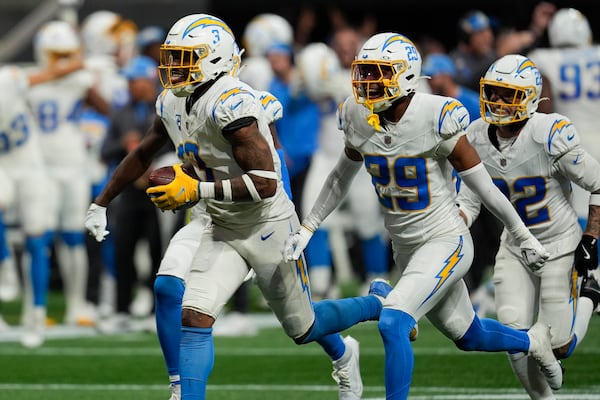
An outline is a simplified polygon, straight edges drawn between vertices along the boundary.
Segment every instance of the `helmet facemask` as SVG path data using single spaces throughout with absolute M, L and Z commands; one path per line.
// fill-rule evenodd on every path
M 481 107 L 481 114 L 486 122 L 497 125 L 504 125 L 522 121 L 528 118 L 527 104 L 534 99 L 535 88 L 531 87 L 517 87 L 496 82 L 490 82 L 482 81 L 480 85 Z
M 366 60 L 355 60 L 352 64 L 352 83 L 355 99 L 358 104 L 363 104 L 373 112 L 380 112 L 385 110 L 390 107 L 394 100 L 400 96 L 401 90 L 399 82 L 399 75 L 407 69 L 407 63 L 403 60 L 392 61 Z
M 207 44 L 190 47 L 162 44 L 160 50 L 160 57 L 159 74 L 160 80 L 164 88 L 173 90 L 174 94 L 181 97 L 185 97 L 193 92 L 197 86 L 206 80 L 200 66 L 200 60 L 208 56 L 210 52 Z

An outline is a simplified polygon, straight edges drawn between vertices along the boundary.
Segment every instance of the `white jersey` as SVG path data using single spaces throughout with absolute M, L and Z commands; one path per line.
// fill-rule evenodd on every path
M 40 133 L 40 142 L 45 160 L 49 166 L 78 166 L 85 165 L 87 158 L 85 139 L 83 134 L 79 128 L 79 115 L 88 91 L 94 83 L 93 75 L 89 71 L 81 70 L 70 74 L 58 80 L 43 83 L 31 88 L 29 94 L 29 102 L 37 122 Z
M 600 134 L 597 129 L 600 124 L 600 81 L 598 77 L 600 73 L 600 46 L 595 45 L 577 48 L 539 48 L 531 52 L 528 56 L 536 65 L 542 74 L 550 81 L 554 111 L 568 117 L 573 123 L 579 133 L 582 146 L 596 159 L 600 161 Z M 587 219 L 588 213 L 588 194 L 577 184 L 574 188 L 573 204 L 580 218 Z
M 340 127 L 344 130 L 346 145 L 361 152 L 366 169 L 371 175 L 385 218 L 385 225 L 397 246 L 410 248 L 427 242 L 430 238 L 447 234 L 468 234 L 468 229 L 461 219 L 454 201 L 455 190 L 452 184 L 452 167 L 446 158 L 448 154 L 443 149 L 444 142 L 457 140 L 469 123 L 468 111 L 462 104 L 453 98 L 416 93 L 401 120 L 395 124 L 381 120 L 381 131 L 377 131 L 366 122 L 369 112 L 365 107 L 356 103 L 353 97 L 349 97 L 340 109 Z
M 189 114 L 186 111 L 186 98 L 178 98 L 168 91 L 163 92 L 157 102 L 157 113 L 163 121 L 172 140 L 175 144 L 178 157 L 184 161 L 190 161 L 198 172 L 201 179 L 209 181 L 229 179 L 246 173 L 236 163 L 229 143 L 222 135 L 222 129 L 232 122 L 245 117 L 256 118 L 260 129 L 270 146 L 273 160 L 277 174 L 281 177 L 281 167 L 279 158 L 275 151 L 271 134 L 268 125 L 271 121 L 267 118 L 260 94 L 238 79 L 228 76 L 222 76 L 194 104 Z M 292 204 L 285 192 L 280 178 L 275 196 L 257 202 L 251 201 L 240 201 L 230 202 L 211 199 L 206 201 L 207 209 L 214 223 L 238 226 L 253 226 L 258 218 L 265 221 L 286 219 L 295 212 Z M 262 97 L 267 105 L 271 102 L 267 97 Z
M 571 181 L 575 181 L 588 190 L 600 190 L 600 176 L 598 163 L 587 154 L 580 145 L 579 136 L 573 124 L 565 117 L 559 114 L 549 114 L 535 113 L 527 122 L 513 143 L 501 152 L 492 142 L 498 143 L 494 129 L 488 130 L 490 125 L 481 119 L 474 121 L 468 128 L 468 138 L 477 151 L 483 163 L 497 186 L 509 199 L 530 231 L 544 246 L 550 253 L 553 258 L 574 250 L 580 240 L 581 232 L 576 213 L 571 205 Z M 464 194 L 471 200 L 466 200 L 461 187 L 458 202 L 467 210 L 472 210 L 473 204 L 478 207 L 467 188 Z M 506 241 L 506 232 L 503 237 Z
M 41 152 L 39 147 L 38 136 L 25 96 L 30 87 L 27 77 L 23 71 L 16 67 L 7 66 L 0 69 L 0 85 L 2 89 L 2 96 L 0 96 L 0 165 L 4 165 L 8 171 L 14 168 L 43 168 L 43 161 Z

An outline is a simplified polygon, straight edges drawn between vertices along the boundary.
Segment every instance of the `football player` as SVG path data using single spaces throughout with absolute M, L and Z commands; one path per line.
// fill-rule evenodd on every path
M 585 336 L 590 318 L 600 299 L 600 288 L 597 282 L 587 271 L 597 267 L 597 251 L 596 244 L 600 230 L 600 164 L 584 149 L 574 123 L 562 114 L 536 113 L 541 98 L 542 82 L 540 73 L 532 61 L 522 55 L 507 55 L 494 62 L 481 80 L 480 100 L 483 118 L 473 122 L 467 129 L 468 139 L 481 156 L 482 162 L 496 184 L 512 203 L 527 227 L 549 252 L 549 257 L 544 267 L 535 272 L 525 267 L 519 254 L 518 244 L 505 234 L 502 238 L 494 269 L 495 295 L 498 319 L 504 324 L 523 330 L 531 328 L 536 320 L 551 326 L 551 344 L 558 358 L 567 358 Z M 508 354 L 513 370 L 533 400 L 544 400 L 555 398 L 549 385 L 531 357 L 522 352 Z M 583 236 L 575 211 L 570 202 L 572 182 L 589 191 L 589 217 Z M 461 187 L 457 200 L 469 226 L 477 216 L 481 203 L 468 188 Z M 582 277 L 583 283 L 578 286 L 578 277 Z
M 65 320 L 67 324 L 89 325 L 94 323 L 94 311 L 89 308 L 86 299 L 88 264 L 85 242 L 84 227 L 85 212 L 90 200 L 90 183 L 86 168 L 88 159 L 85 138 L 78 124 L 79 113 L 84 102 L 106 115 L 110 112 L 110 107 L 100 96 L 94 87 L 94 77 L 88 70 L 79 70 L 62 78 L 33 86 L 27 95 L 40 131 L 40 143 L 50 182 L 47 197 L 50 206 L 47 215 L 51 235 L 60 234 L 59 238 L 56 242 L 58 261 L 63 281 L 66 305 Z M 34 50 L 37 63 L 41 69 L 54 64 L 81 57 L 81 47 L 79 38 L 73 27 L 65 21 L 50 21 L 41 27 L 34 40 Z
M 2 185 L 2 189 L 7 220 L 12 224 L 18 224 L 25 237 L 25 248 L 29 256 L 29 262 L 24 272 L 31 287 L 24 301 L 23 323 L 26 331 L 20 340 L 25 347 L 37 347 L 43 344 L 46 319 L 47 292 L 50 267 L 45 236 L 48 227 L 46 217 L 48 207 L 47 192 L 48 177 L 39 142 L 39 134 L 27 103 L 26 94 L 31 87 L 69 74 L 82 68 L 81 60 L 73 60 L 69 62 L 50 65 L 35 71 L 26 72 L 15 66 L 5 66 L 0 69 L 0 84 L 3 89 L 0 103 L 0 167 L 5 171 L 8 182 Z M 14 193 L 13 201 L 10 201 L 10 191 Z
M 552 111 L 568 116 L 569 120 L 577 127 L 578 136 L 582 145 L 590 155 L 600 161 L 600 136 L 597 131 L 599 121 L 598 112 L 600 105 L 600 84 L 597 79 L 598 67 L 600 60 L 600 45 L 592 44 L 592 32 L 586 16 L 574 8 L 564 8 L 557 11 L 550 21 L 548 28 L 548 36 L 550 47 L 544 48 L 537 48 L 527 55 L 536 65 L 549 87 Z M 573 185 L 573 203 L 582 227 L 585 227 L 588 214 L 588 191 L 578 185 Z
M 204 232 L 187 279 L 182 305 L 182 331 L 180 369 L 182 384 L 182 398 L 205 398 L 206 384 L 214 363 L 212 326 L 223 306 L 247 276 L 250 268 L 254 269 L 258 286 L 288 335 L 298 344 L 318 341 L 332 360 L 341 399 L 359 399 L 363 390 L 358 363 L 358 343 L 352 338 L 343 339 L 338 332 L 359 322 L 378 318 L 381 306 L 380 298 L 376 296 L 312 303 L 306 266 L 303 257 L 297 261 L 283 260 L 279 247 L 291 230 L 300 226 L 293 204 L 285 192 L 281 178 L 281 167 L 260 101 L 251 87 L 226 73 L 232 68 L 235 51 L 235 40 L 229 27 L 220 19 L 206 15 L 192 15 L 179 20 L 170 30 L 162 50 L 160 70 L 162 85 L 169 89 L 169 102 L 164 105 L 164 111 L 172 115 L 167 121 L 175 128 L 179 125 L 187 131 L 189 144 L 183 151 L 193 149 L 199 155 L 192 160 L 196 166 L 204 168 L 213 179 L 198 182 L 175 165 L 176 178 L 167 185 L 150 187 L 147 192 L 159 209 L 170 210 L 203 198 L 212 221 Z
M 468 351 L 519 351 L 531 353 L 542 367 L 552 387 L 559 389 L 562 383 L 562 370 L 550 347 L 550 335 L 548 326 L 540 322 L 527 332 L 509 328 L 492 319 L 479 319 L 475 313 L 462 277 L 467 273 L 473 258 L 473 241 L 454 201 L 455 193 L 451 177 L 453 166 L 465 183 L 481 196 L 485 205 L 501 219 L 523 255 L 523 261 L 529 268 L 538 269 L 543 267 L 547 252 L 527 229 L 510 203 L 494 185 L 475 151 L 466 140 L 464 130 L 469 124 L 468 111 L 456 99 L 423 93 L 416 91 L 421 74 L 421 56 L 415 45 L 405 35 L 390 32 L 375 34 L 365 42 L 352 65 L 352 83 L 354 96 L 349 96 L 339 108 L 339 123 L 345 137 L 345 148 L 335 168 L 329 175 L 310 213 L 305 217 L 299 230 L 286 241 L 284 251 L 286 259 L 298 259 L 313 233 L 340 202 L 352 183 L 352 179 L 363 164 L 372 177 L 374 187 L 385 217 L 385 224 L 391 237 L 395 264 L 401 274 L 397 283 L 384 300 L 378 326 L 384 344 L 386 399 L 407 399 L 412 377 L 414 357 L 410 342 L 410 332 L 419 319 L 425 316 L 461 349 Z
M 281 105 L 272 95 L 255 91 L 233 77 L 239 65 L 239 54 L 230 30 L 221 20 L 204 14 L 187 16 L 174 26 L 162 50 L 162 79 L 167 89 L 157 98 L 157 115 L 154 125 L 142 141 L 139 147 L 127 156 L 115 171 L 105 188 L 90 207 L 86 220 L 86 228 L 101 242 L 106 235 L 106 206 L 124 187 L 142 174 L 152 160 L 153 156 L 169 138 L 174 142 L 181 161 L 191 161 L 197 174 L 205 182 L 214 182 L 215 174 L 204 162 L 199 153 L 200 147 L 196 138 L 191 134 L 200 120 L 195 118 L 196 106 L 188 110 L 189 94 L 200 92 L 222 78 L 228 85 L 235 84 L 232 93 L 241 95 L 242 101 L 251 105 L 262 128 L 281 117 Z M 199 264 L 197 274 L 202 274 L 206 267 L 204 259 L 194 260 L 195 254 L 208 254 L 206 250 L 197 251 L 205 239 L 204 233 L 210 220 L 202 201 L 192 209 L 192 220 L 175 234 L 170 243 L 161 264 L 155 283 L 157 331 L 171 382 L 171 400 L 179 400 L 181 383 L 192 374 L 201 373 L 204 383 L 212 368 L 213 354 L 211 327 L 228 298 L 248 274 L 246 264 L 240 260 L 231 266 L 237 273 L 229 277 L 226 271 L 207 282 L 211 290 L 223 284 L 223 293 L 211 293 L 207 314 L 203 319 L 209 322 L 206 327 L 185 327 L 187 334 L 206 344 L 206 349 L 182 366 L 181 380 L 179 369 L 181 326 L 181 304 L 185 287 L 184 282 L 193 264 Z M 357 347 L 352 354 L 350 349 L 335 365 L 343 385 L 342 399 L 359 399 L 362 386 L 358 370 Z M 294 290 L 309 289 L 296 283 L 297 277 L 287 274 L 296 272 L 296 263 L 289 264 L 285 279 L 291 279 Z M 171 40 L 178 35 L 182 35 L 184 43 L 192 45 L 193 53 L 185 53 Z M 191 82 L 173 87 L 170 75 L 183 73 Z M 332 341 L 338 347 L 332 351 L 332 357 L 339 358 L 344 352 L 344 342 L 336 336 Z M 189 64 L 181 69 L 171 67 L 174 57 L 186 56 Z M 354 368 L 355 387 L 350 388 L 349 378 L 345 373 L 350 366 Z M 205 383 L 199 388 L 186 387 L 204 398 L 205 394 Z M 301 304 L 308 300 L 308 291 L 298 295 Z M 217 45 L 209 45 L 217 32 L 221 38 Z M 226 110 L 235 111 L 239 105 L 230 105 L 228 101 Z M 285 171 L 276 171 L 278 183 L 282 178 Z M 376 299 L 372 297 L 366 301 L 377 308 Z M 357 342 L 347 337 L 346 342 L 355 347 Z M 225 143 L 220 133 L 214 135 L 219 142 Z M 278 243 L 275 247 L 276 258 L 280 258 Z M 191 361 L 201 363 L 202 367 L 194 368 Z M 219 272 L 216 267 L 209 270 L 211 275 Z M 273 134 L 267 126 L 265 132 L 271 138 Z M 281 162 L 277 156 L 273 162 L 277 165 Z M 264 139 L 266 143 L 273 143 L 274 139 Z M 191 354 L 186 348 L 180 354 Z M 253 209 L 255 203 L 247 202 Z M 265 149 L 271 155 L 270 146 Z M 240 279 L 240 271 L 246 271 Z

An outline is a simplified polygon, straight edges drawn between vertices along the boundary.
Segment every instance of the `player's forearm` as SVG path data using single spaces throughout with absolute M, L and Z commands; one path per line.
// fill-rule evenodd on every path
M 317 199 L 309 215 L 303 220 L 302 224 L 313 231 L 317 229 L 322 222 L 340 203 L 346 195 L 355 175 L 362 166 L 362 162 L 352 160 L 343 152 L 336 166 L 331 172 L 327 178 Z
M 510 202 L 493 183 L 483 164 L 479 163 L 476 166 L 464 171 L 459 172 L 459 175 L 465 184 L 476 194 L 477 194 L 486 208 L 502 221 L 505 226 L 510 233 L 516 240 L 521 241 L 527 239 L 530 235 L 526 227 Z
M 122 192 L 125 187 L 139 178 L 146 172 L 151 162 L 151 158 L 148 159 L 141 156 L 140 152 L 137 149 L 127 155 L 116 168 L 102 192 L 94 199 L 94 203 L 106 207 L 116 196 Z

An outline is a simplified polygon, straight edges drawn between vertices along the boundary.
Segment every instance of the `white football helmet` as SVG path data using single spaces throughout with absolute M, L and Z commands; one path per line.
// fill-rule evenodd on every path
M 85 18 L 81 25 L 81 35 L 86 55 L 104 55 L 114 57 L 122 64 L 126 63 L 133 55 L 135 51 L 136 36 L 138 28 L 136 24 L 130 20 L 123 19 L 119 14 L 106 10 L 101 10 L 92 13 Z
M 480 81 L 480 93 L 481 115 L 486 122 L 496 125 L 505 125 L 525 120 L 531 117 L 538 108 L 542 87 L 542 80 L 540 72 L 534 63 L 528 58 L 521 55 L 511 54 L 501 58 L 491 65 L 484 76 Z
M 164 88 L 171 89 L 176 96 L 185 97 L 193 93 L 198 86 L 216 78 L 223 73 L 230 73 L 238 64 L 236 60 L 240 51 L 236 47 L 235 39 L 233 33 L 226 23 L 216 17 L 205 14 L 192 14 L 178 20 L 169 31 L 164 43 L 160 49 L 160 59 L 159 72 L 161 82 Z
M 579 11 L 573 8 L 564 8 L 557 11 L 553 16 L 548 27 L 548 36 L 551 47 L 580 47 L 590 45 L 592 41 L 592 32 L 587 18 Z
M 265 56 L 268 49 L 274 44 L 283 44 L 291 47 L 293 43 L 293 30 L 291 24 L 285 18 L 276 14 L 267 13 L 260 14 L 252 18 L 245 28 L 242 38 L 242 42 L 243 46 L 246 50 L 248 56 L 252 57 L 259 56 Z
M 61 59 L 74 57 L 79 54 L 81 47 L 79 38 L 74 28 L 67 21 L 49 21 L 41 27 L 34 39 L 34 52 L 37 63 L 41 65 L 46 66 L 53 64 Z
M 324 43 L 311 43 L 304 47 L 298 54 L 296 58 L 296 62 L 303 85 L 307 93 L 312 99 L 317 100 L 336 97 L 335 88 L 331 84 L 334 82 L 337 75 L 341 70 L 340 62 L 334 50 Z
M 396 33 L 380 33 L 373 36 L 364 43 L 352 65 L 352 85 L 356 101 L 375 113 L 386 110 L 397 99 L 405 96 L 416 91 L 421 73 L 421 56 L 413 42 L 403 35 Z

